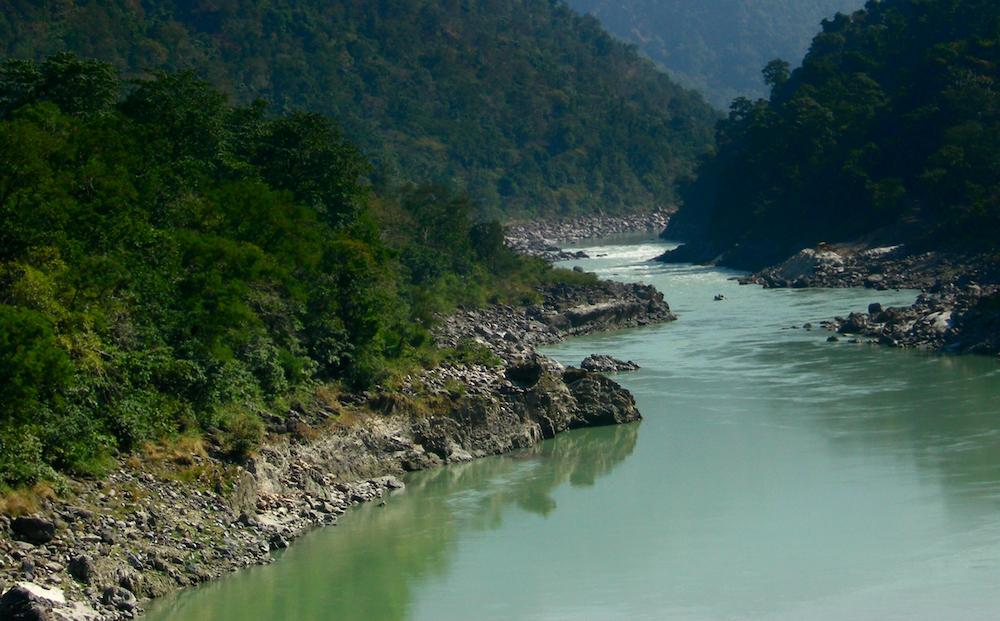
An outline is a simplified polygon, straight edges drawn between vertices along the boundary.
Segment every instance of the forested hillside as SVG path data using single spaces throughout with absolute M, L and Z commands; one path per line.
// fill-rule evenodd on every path
M 716 107 L 725 110 L 736 96 L 756 97 L 765 95 L 765 86 L 760 77 L 759 68 L 772 59 L 781 58 L 796 66 L 801 60 L 820 20 L 842 12 L 850 13 L 862 6 L 862 0 L 569 0 L 570 5 L 581 12 L 595 15 L 613 34 L 636 45 L 653 60 L 664 67 L 683 85 L 698 89 Z
M 241 103 L 267 98 L 277 114 L 300 108 L 334 117 L 376 165 L 375 173 L 389 178 L 441 182 L 468 193 L 489 212 L 521 215 L 646 209 L 674 202 L 674 180 L 692 172 L 697 157 L 709 146 L 716 114 L 696 95 L 679 88 L 633 50 L 609 37 L 595 19 L 580 17 L 564 5 L 546 0 L 478 0 L 471 2 L 420 0 L 193 0 L 110 0 L 105 2 L 46 0 L 39 2 L 5 2 L 0 10 L 0 53 L 34 60 L 64 50 L 110 62 L 129 76 L 153 69 L 192 69 Z
M 531 299 L 535 286 L 556 278 L 586 280 L 588 276 L 555 270 L 538 260 L 517 257 L 505 248 L 498 224 L 472 224 L 470 201 L 433 187 L 409 188 L 396 195 L 377 195 L 359 180 L 369 165 L 333 122 L 316 114 L 296 112 L 269 117 L 263 104 L 232 107 L 221 93 L 187 73 L 165 74 L 130 85 L 123 98 L 120 77 L 108 65 L 61 55 L 42 62 L 12 61 L 0 65 L 0 489 L 52 476 L 52 467 L 81 474 L 101 471 L 110 456 L 162 437 L 209 434 L 218 450 L 238 455 L 252 449 L 262 436 L 261 414 L 285 415 L 291 407 L 317 399 L 315 391 L 362 388 L 449 356 L 476 360 L 486 354 L 474 347 L 444 353 L 429 345 L 428 328 L 434 315 L 462 305 Z
M 887 0 L 869 3 L 864 11 L 825 22 L 801 68 L 789 74 L 787 66 L 774 62 L 764 72 L 773 88 L 770 100 L 738 100 L 718 131 L 718 154 L 702 166 L 698 183 L 687 190 L 686 204 L 667 233 L 697 242 L 686 250 L 688 258 L 709 259 L 721 253 L 729 264 L 758 267 L 821 241 L 844 241 L 880 230 L 884 240 L 972 250 L 995 248 L 1000 219 L 1000 4 L 990 0 Z

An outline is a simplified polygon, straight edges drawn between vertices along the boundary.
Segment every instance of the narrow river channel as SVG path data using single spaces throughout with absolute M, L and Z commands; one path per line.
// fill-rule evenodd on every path
M 615 378 L 633 392 L 646 419 L 638 425 L 571 432 L 527 451 L 407 476 L 407 488 L 380 506 L 362 506 L 344 516 L 337 527 L 319 530 L 296 542 L 277 562 L 156 603 L 146 618 L 152 621 L 449 621 L 786 620 L 790 621 L 987 620 L 1000 615 L 1000 363 L 987 358 L 938 356 L 826 340 L 828 333 L 800 326 L 865 308 L 871 302 L 910 303 L 915 293 L 856 290 L 770 290 L 739 286 L 721 269 L 649 263 L 666 245 L 649 239 L 585 244 L 591 259 L 572 262 L 609 278 L 652 283 L 662 291 L 681 320 L 670 324 L 570 340 L 545 352 L 567 365 L 594 352 L 637 361 L 643 370 Z

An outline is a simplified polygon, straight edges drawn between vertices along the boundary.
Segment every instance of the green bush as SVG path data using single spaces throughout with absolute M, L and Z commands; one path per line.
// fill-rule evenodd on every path
M 445 360 L 453 364 L 457 364 L 478 365 L 490 367 L 499 367 L 503 361 L 486 346 L 478 342 L 470 340 L 464 340 L 458 344 L 455 348 L 445 351 Z
M 55 475 L 52 469 L 43 458 L 43 445 L 40 439 L 34 435 L 25 427 L 6 428 L 0 430 L 0 488 L 26 485 L 36 481 L 50 478 Z
M 259 416 L 242 407 L 231 405 L 223 408 L 217 413 L 218 427 L 214 434 L 220 448 L 229 457 L 235 459 L 243 459 L 250 456 L 260 445 L 263 440 L 265 431 L 264 425 Z
M 67 354 L 57 343 L 51 325 L 45 316 L 37 312 L 0 304 L 0 402 L 3 406 L 0 423 L 21 423 L 33 420 L 37 411 L 45 402 L 61 399 L 72 378 L 73 369 Z

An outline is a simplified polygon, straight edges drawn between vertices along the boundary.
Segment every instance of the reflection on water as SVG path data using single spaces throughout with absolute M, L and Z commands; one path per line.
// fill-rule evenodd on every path
M 908 304 L 915 292 L 800 290 L 769 291 L 736 285 L 730 272 L 702 267 L 661 265 L 647 261 L 665 247 L 660 241 L 636 240 L 627 245 L 591 244 L 581 264 L 606 276 L 650 282 L 662 289 L 681 320 L 670 324 L 573 339 L 547 352 L 569 365 L 596 351 L 639 362 L 643 369 L 617 378 L 634 393 L 646 420 L 637 426 L 571 432 L 526 452 L 413 475 L 406 490 L 383 507 L 367 506 L 347 514 L 338 528 L 319 531 L 295 545 L 279 562 L 162 603 L 149 617 L 155 619 L 588 620 L 978 620 L 995 618 L 1000 600 L 1000 366 L 992 359 L 947 357 L 826 341 L 826 333 L 801 326 L 866 308 L 869 303 Z
M 148 618 L 217 621 L 257 619 L 281 619 L 394 620 L 407 618 L 414 588 L 431 576 L 446 574 L 458 533 L 502 529 L 504 514 L 516 509 L 544 517 L 558 507 L 552 491 L 567 483 L 572 487 L 589 487 L 634 451 L 639 425 L 626 425 L 564 434 L 552 441 L 512 454 L 409 475 L 406 489 L 390 498 L 384 506 L 363 505 L 344 517 L 340 527 L 318 531 L 297 542 L 276 565 L 254 569 L 158 604 Z

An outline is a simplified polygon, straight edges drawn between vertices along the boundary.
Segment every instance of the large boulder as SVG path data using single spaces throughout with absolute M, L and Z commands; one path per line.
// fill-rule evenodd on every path
M 37 517 L 18 517 L 11 521 L 11 531 L 15 539 L 36 545 L 41 545 L 50 542 L 55 536 L 56 527 L 54 523 L 48 520 Z
M 606 376 L 579 369 L 567 369 L 564 373 L 563 378 L 575 402 L 573 413 L 574 417 L 571 427 L 588 427 L 621 424 L 638 421 L 642 419 L 631 393 Z
M 101 600 L 104 604 L 123 611 L 132 611 L 136 609 L 138 605 L 137 597 L 129 590 L 119 586 L 109 586 L 104 591 Z
M 605 373 L 616 372 L 634 371 L 640 369 L 639 365 L 632 361 L 624 361 L 608 355 L 598 354 L 592 354 L 582 361 L 581 368 L 588 371 Z
M 842 334 L 866 334 L 870 328 L 870 322 L 868 314 L 858 313 L 851 313 L 838 329 L 838 332 Z
M 24 586 L 17 585 L 5 593 L 0 599 L 0 619 L 7 621 L 48 621 L 50 617 L 43 602 Z
M 84 584 L 91 584 L 96 574 L 96 569 L 94 561 L 88 556 L 84 555 L 80 555 L 70 559 L 67 569 L 71 576 L 78 581 Z
M 828 249 L 815 249 L 809 248 L 801 251 L 784 262 L 774 270 L 774 276 L 779 279 L 793 282 L 797 280 L 814 276 L 819 271 L 843 266 L 845 260 L 840 254 Z
M 508 379 L 515 384 L 524 388 L 533 388 L 540 380 L 545 372 L 545 365 L 543 360 L 538 355 L 525 360 L 510 365 L 505 369 L 505 374 Z
M 955 333 L 951 338 L 949 345 L 951 349 L 983 354 L 995 354 L 1000 353 L 1000 293 L 995 293 L 980 298 L 968 309 L 958 314 L 953 320 L 949 313 L 947 321 L 954 321 Z

